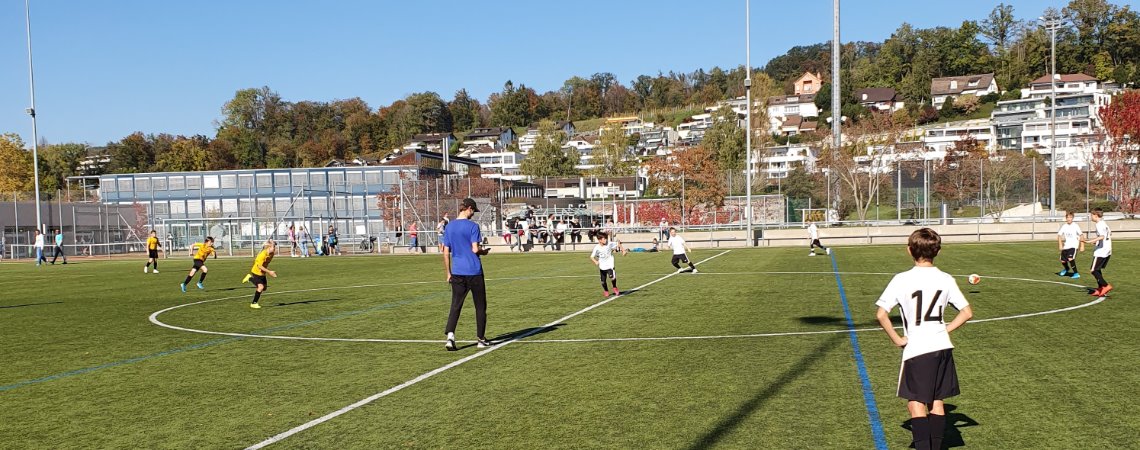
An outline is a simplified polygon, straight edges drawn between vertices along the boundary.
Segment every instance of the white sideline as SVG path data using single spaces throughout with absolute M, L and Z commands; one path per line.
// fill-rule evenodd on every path
M 629 294 L 622 294 L 604 300 L 523 334 L 428 372 L 394 387 L 373 395 L 284 432 L 273 436 L 256 444 L 249 446 L 245 450 L 256 450 L 280 441 L 300 432 L 325 422 L 386 396 L 411 386 L 438 374 L 487 354 L 505 346 L 555 326 L 572 318 L 599 307 Z M 679 274 L 680 272 L 671 273 L 632 289 L 630 293 L 637 291 Z M 725 251 L 696 263 L 698 265 L 728 253 L 732 250 Z

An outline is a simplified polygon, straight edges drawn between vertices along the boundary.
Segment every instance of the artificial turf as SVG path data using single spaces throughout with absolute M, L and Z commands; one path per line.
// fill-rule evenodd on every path
M 489 335 L 503 341 L 529 332 L 533 334 L 273 444 L 269 448 L 874 448 L 876 424 L 890 449 L 909 444 L 905 403 L 894 396 L 900 353 L 880 331 L 856 331 L 878 421 L 872 421 L 849 329 L 875 328 L 874 303 L 892 274 L 911 267 L 901 246 L 837 248 L 832 256 L 807 257 L 804 249 L 697 250 L 700 274 L 672 274 L 668 253 L 634 253 L 616 260 L 620 286 L 631 293 L 567 320 L 559 320 L 603 300 L 597 272 L 584 253 L 493 254 L 484 258 L 489 296 Z M 246 447 L 480 351 L 469 344 L 457 352 L 444 352 L 441 339 L 450 299 L 439 256 L 277 257 L 261 311 L 247 308 L 252 287 L 239 283 L 252 261 L 248 258 L 210 260 L 206 290 L 179 291 L 189 260 L 163 259 L 160 274 L 142 274 L 143 261 L 83 261 L 37 268 L 28 262 L 0 264 L 0 362 L 0 448 L 130 447 L 223 448 Z M 1107 276 L 1117 289 L 1105 302 L 1059 313 L 969 324 L 952 335 L 963 394 L 952 399 L 950 444 L 981 448 L 1107 448 L 1136 446 L 1140 425 L 1130 412 L 1140 384 L 1135 365 L 1140 358 L 1139 310 L 1134 307 L 1137 242 L 1119 241 Z M 992 319 L 1078 306 L 1093 300 L 1080 286 L 1093 286 L 1091 275 L 1075 281 L 1058 277 L 1055 244 L 948 244 L 936 263 L 958 276 L 978 319 Z M 156 320 L 173 326 L 214 332 L 338 339 L 433 340 L 429 343 L 286 340 L 197 333 L 160 327 L 147 319 L 155 311 L 192 303 L 160 314 Z M 457 333 L 462 341 L 475 339 L 472 307 L 468 302 Z M 853 320 L 847 323 L 835 267 Z M 981 274 L 981 285 L 965 285 L 968 273 Z

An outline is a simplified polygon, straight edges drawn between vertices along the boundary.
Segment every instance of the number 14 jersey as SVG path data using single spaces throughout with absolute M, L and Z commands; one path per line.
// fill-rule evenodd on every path
M 903 361 L 924 354 L 953 347 L 943 319 L 945 309 L 948 303 L 960 310 L 969 305 L 952 276 L 943 272 L 936 267 L 915 267 L 908 271 L 896 274 L 875 304 L 889 312 L 896 306 L 899 306 L 908 342 L 903 351 Z

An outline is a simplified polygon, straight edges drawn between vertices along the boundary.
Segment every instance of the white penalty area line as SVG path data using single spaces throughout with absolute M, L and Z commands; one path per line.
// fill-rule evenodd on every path
M 428 372 L 391 388 L 375 394 L 318 418 L 250 446 L 245 450 L 256 450 L 283 440 L 293 435 L 333 419 L 337 417 L 425 380 L 446 371 L 528 337 L 551 328 L 568 320 L 628 295 L 622 294 L 604 300 L 542 326 L 473 354 Z M 633 293 L 679 274 L 681 272 L 673 272 L 637 287 L 628 292 Z M 728 253 L 732 250 L 728 250 L 696 263 L 698 265 Z

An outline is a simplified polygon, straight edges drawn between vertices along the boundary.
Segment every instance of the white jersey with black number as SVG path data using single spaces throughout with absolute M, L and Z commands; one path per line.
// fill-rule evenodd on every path
M 599 243 L 594 248 L 590 256 L 598 261 L 598 268 L 601 270 L 606 270 L 613 269 L 615 265 L 615 261 L 612 253 L 617 249 L 617 244 L 611 241 L 604 245 Z
M 668 245 L 671 247 L 673 255 L 684 255 L 686 252 L 685 248 L 686 242 L 680 235 L 669 237 L 668 241 Z
M 924 354 L 953 347 L 943 319 L 945 309 L 948 303 L 960 310 L 969 305 L 952 276 L 943 272 L 936 267 L 916 267 L 910 270 L 896 275 L 887 286 L 876 305 L 885 310 L 890 311 L 897 305 L 900 309 L 908 342 L 903 351 L 903 360 Z
M 1063 242 L 1062 249 L 1074 249 L 1078 248 L 1082 232 L 1079 225 L 1075 223 L 1069 223 L 1061 226 L 1057 235 L 1063 238 Z
M 1093 256 L 1097 257 L 1106 257 L 1111 256 L 1112 252 L 1111 230 L 1109 228 L 1106 222 L 1102 219 L 1096 223 L 1095 228 L 1098 237 L 1103 237 L 1102 240 L 1097 241 Z

